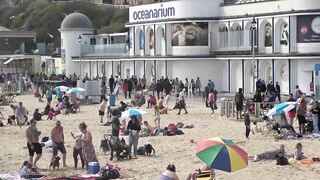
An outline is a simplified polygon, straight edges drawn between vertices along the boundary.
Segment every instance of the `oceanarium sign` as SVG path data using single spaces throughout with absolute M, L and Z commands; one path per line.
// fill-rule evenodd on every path
M 160 3 L 155 3 L 142 5 L 132 6 L 129 7 L 129 23 L 150 22 L 160 20 L 178 19 L 195 18 L 199 19 L 203 18 L 214 17 L 219 16 L 220 1 L 214 0 L 181 0 L 177 1 L 171 1 Z
M 133 12 L 132 15 L 133 20 L 138 21 L 148 20 L 160 19 L 164 18 L 175 17 L 175 7 L 171 6 L 172 7 L 164 7 L 162 3 L 160 7 L 160 8 L 156 9 L 158 8 L 151 9 L 139 10 Z

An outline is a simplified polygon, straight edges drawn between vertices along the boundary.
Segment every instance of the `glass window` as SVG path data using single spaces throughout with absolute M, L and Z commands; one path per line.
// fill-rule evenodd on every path
M 270 23 L 267 23 L 265 26 L 264 30 L 265 32 L 265 47 L 269 47 L 272 46 L 272 27 Z

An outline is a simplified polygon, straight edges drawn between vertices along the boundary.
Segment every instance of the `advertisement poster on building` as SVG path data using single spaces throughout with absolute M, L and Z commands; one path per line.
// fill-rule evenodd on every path
M 142 31 L 140 31 L 139 36 L 139 46 L 140 50 L 143 50 L 145 46 L 145 41 L 144 32 Z
M 192 22 L 188 23 L 181 23 L 173 24 L 172 27 L 172 46 L 208 46 L 208 23 L 204 22 Z
M 300 43 L 319 43 L 320 41 L 320 15 L 306 15 L 302 16 L 298 16 L 297 19 L 297 42 Z
M 152 49 L 154 48 L 154 30 L 152 29 L 150 30 L 149 39 L 149 48 Z

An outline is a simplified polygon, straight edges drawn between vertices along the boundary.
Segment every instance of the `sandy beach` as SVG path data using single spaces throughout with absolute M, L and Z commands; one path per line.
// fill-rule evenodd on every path
M 243 121 L 220 116 L 220 104 L 218 104 L 218 111 L 212 115 L 210 109 L 205 107 L 204 103 L 201 99 L 196 97 L 193 104 L 187 108 L 189 113 L 178 115 L 176 110 L 169 110 L 168 115 L 161 115 L 161 127 L 167 126 L 170 123 L 182 122 L 186 125 L 190 124 L 194 124 L 195 128 L 191 129 L 182 129 L 185 134 L 176 136 L 163 136 L 143 137 L 139 139 L 139 146 L 147 142 L 151 142 L 156 151 L 156 158 L 142 156 L 138 156 L 138 159 L 115 161 L 109 162 L 110 156 L 103 154 L 99 148 L 101 139 L 103 134 L 111 132 L 111 126 L 99 126 L 98 108 L 98 104 L 82 106 L 80 112 L 76 114 L 64 115 L 58 115 L 56 119 L 61 120 L 65 135 L 65 143 L 67 150 L 67 168 L 62 168 L 56 171 L 48 170 L 49 164 L 52 154 L 52 149 L 43 149 L 43 153 L 42 157 L 38 163 L 41 172 L 51 177 L 68 176 L 79 174 L 85 171 L 79 169 L 75 170 L 73 166 L 72 149 L 75 142 L 69 133 L 78 131 L 78 126 L 80 122 L 84 121 L 87 125 L 93 136 L 94 144 L 99 161 L 101 165 L 108 163 L 117 164 L 131 179 L 148 180 L 157 180 L 168 164 L 175 164 L 179 178 L 184 180 L 189 173 L 204 165 L 196 156 L 195 144 L 190 142 L 190 140 L 198 141 L 214 137 L 221 137 L 234 140 L 237 143 L 251 155 L 278 148 L 280 144 L 285 144 L 287 152 L 293 152 L 296 143 L 301 142 L 303 145 L 303 151 L 307 157 L 311 158 L 320 156 L 320 143 L 318 139 L 293 140 L 285 140 L 275 141 L 271 134 L 256 133 L 255 135 L 250 134 L 250 140 L 245 139 L 245 129 Z M 217 171 L 216 179 L 263 180 L 308 179 L 313 180 L 320 179 L 320 163 L 314 163 L 310 165 L 297 164 L 284 166 L 277 166 L 275 161 L 250 162 L 248 168 L 232 173 L 226 173 L 221 171 Z M 0 137 L 1 146 L 0 157 L 0 174 L 19 170 L 23 161 L 28 159 L 28 151 L 26 148 L 25 125 L 21 129 L 17 126 L 0 127 L 1 136 Z M 20 95 L 15 98 L 17 102 L 22 101 L 24 105 L 29 111 L 29 120 L 31 117 L 35 108 L 39 108 L 42 113 L 45 106 L 45 102 L 41 103 L 31 95 Z M 50 136 L 51 129 L 55 126 L 55 122 L 51 120 L 44 120 L 37 123 L 38 129 L 42 132 L 42 136 Z M 146 105 L 141 108 L 149 113 L 142 117 L 154 127 L 154 113 L 153 109 L 147 109 Z M 4 106 L 3 113 L 5 117 L 13 113 L 9 106 Z M 171 99 L 170 108 L 174 107 Z M 54 100 L 53 102 L 54 106 L 58 100 Z M 218 95 L 219 100 L 222 97 Z

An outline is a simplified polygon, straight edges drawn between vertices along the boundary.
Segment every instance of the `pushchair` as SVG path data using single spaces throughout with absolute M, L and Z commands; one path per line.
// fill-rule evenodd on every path
M 115 155 L 117 159 L 117 160 L 124 159 L 131 159 L 129 148 L 129 146 L 122 142 L 125 140 L 123 138 L 121 141 L 115 137 L 114 137 L 110 135 L 105 135 L 105 139 L 108 143 L 110 148 L 110 159 L 112 162 L 113 158 L 113 154 L 115 151 Z

